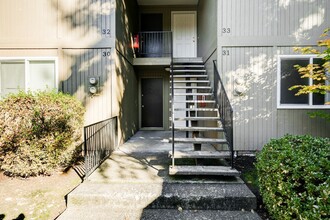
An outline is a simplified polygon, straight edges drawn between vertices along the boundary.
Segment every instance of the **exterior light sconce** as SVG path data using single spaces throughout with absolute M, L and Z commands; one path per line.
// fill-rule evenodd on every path
M 245 94 L 246 90 L 245 86 L 242 84 L 244 84 L 244 80 L 240 78 L 237 78 L 235 81 L 234 90 L 235 96 L 241 96 Z
M 88 78 L 89 86 L 89 93 L 92 95 L 96 95 L 99 91 L 99 77 L 90 77 Z

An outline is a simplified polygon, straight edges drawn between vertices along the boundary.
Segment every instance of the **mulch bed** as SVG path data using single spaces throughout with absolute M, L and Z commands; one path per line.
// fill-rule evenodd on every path
M 257 209 L 256 211 L 263 220 L 271 219 L 270 216 L 265 207 L 260 194 L 259 189 L 256 183 L 257 181 L 254 182 L 250 180 L 252 179 L 256 179 L 257 177 L 254 163 L 256 162 L 256 158 L 252 156 L 239 156 L 235 158 L 234 165 L 237 170 L 241 171 L 241 177 L 247 185 L 249 188 L 255 195 L 257 199 Z

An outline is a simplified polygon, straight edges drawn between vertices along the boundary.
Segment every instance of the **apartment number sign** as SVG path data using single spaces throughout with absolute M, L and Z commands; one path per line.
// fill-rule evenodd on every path
M 227 49 L 226 49 L 222 51 L 222 55 L 225 56 L 229 56 L 230 55 L 230 51 Z
M 225 27 L 226 28 L 222 28 L 222 32 L 223 34 L 227 34 L 231 33 L 231 28 Z
M 110 57 L 111 56 L 111 52 L 109 51 L 102 51 L 102 57 Z
M 111 30 L 109 29 L 102 29 L 102 35 L 107 35 L 107 36 L 111 34 Z

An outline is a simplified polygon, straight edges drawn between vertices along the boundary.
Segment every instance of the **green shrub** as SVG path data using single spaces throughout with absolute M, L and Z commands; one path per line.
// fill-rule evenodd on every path
M 29 93 L 20 92 L 19 94 L 11 95 L 0 102 L 0 167 L 7 175 L 24 177 L 49 174 L 58 168 L 68 166 L 79 156 L 78 147 L 81 142 L 84 110 L 80 102 L 71 96 L 62 93 L 52 92 L 45 92 Z
M 326 138 L 316 138 L 309 136 L 296 136 L 288 135 L 280 139 L 272 140 L 266 144 L 260 154 L 257 155 L 257 159 L 256 168 L 257 168 L 260 191 L 267 209 L 274 219 L 330 219 L 330 139 Z

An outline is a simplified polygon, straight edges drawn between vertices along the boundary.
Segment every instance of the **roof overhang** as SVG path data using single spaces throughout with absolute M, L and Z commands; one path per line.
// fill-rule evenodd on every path
M 197 5 L 199 1 L 200 0 L 137 0 L 139 6 L 140 5 Z

